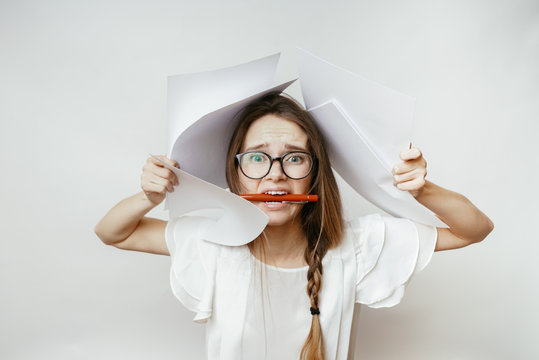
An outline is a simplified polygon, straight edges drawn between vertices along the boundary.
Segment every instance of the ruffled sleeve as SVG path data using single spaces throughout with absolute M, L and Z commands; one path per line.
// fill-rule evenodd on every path
M 404 294 L 405 287 L 414 274 L 422 270 L 428 263 L 434 251 L 437 237 L 436 227 L 419 224 L 406 219 L 383 217 L 379 215 L 368 215 L 350 223 L 352 232 L 357 265 L 355 302 L 375 308 L 394 306 L 400 302 Z
M 165 232 L 166 243 L 170 253 L 171 259 L 170 282 L 173 293 L 187 309 L 196 313 L 194 321 L 199 322 L 205 322 L 211 317 L 214 289 L 216 264 L 220 249 L 218 245 L 201 239 L 200 232 L 214 220 L 198 216 L 182 216 L 168 222 Z

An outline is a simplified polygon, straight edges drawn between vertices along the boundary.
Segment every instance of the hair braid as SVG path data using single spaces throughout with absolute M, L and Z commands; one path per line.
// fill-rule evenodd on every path
M 320 290 L 322 282 L 322 265 L 321 260 L 319 254 L 315 251 L 312 257 L 313 260 L 309 267 L 307 275 L 308 280 L 307 291 L 311 300 L 311 306 L 318 309 L 318 294 Z
M 319 251 L 322 250 L 315 246 L 315 248 L 306 250 L 309 267 L 307 274 L 308 283 L 307 284 L 307 292 L 310 299 L 311 307 L 317 309 L 319 308 L 318 296 L 322 285 L 322 278 L 323 268 L 321 258 Z M 300 357 L 301 360 L 320 360 L 324 359 L 324 350 L 322 332 L 321 326 L 318 314 L 313 314 L 312 319 L 311 328 L 301 352 Z

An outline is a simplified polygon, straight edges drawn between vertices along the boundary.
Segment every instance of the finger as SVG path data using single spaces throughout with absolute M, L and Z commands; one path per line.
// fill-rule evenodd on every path
M 407 173 L 416 169 L 418 164 L 416 163 L 413 160 L 411 161 L 402 162 L 394 166 L 392 170 L 393 174 L 402 174 Z
M 147 174 L 152 175 L 166 179 L 168 179 L 172 184 L 177 185 L 179 184 L 178 178 L 177 178 L 176 174 L 167 168 L 163 167 L 162 164 L 159 164 L 149 163 L 143 166 L 143 173 Z
M 172 183 L 175 183 L 176 179 L 176 175 L 170 170 L 167 168 L 163 168 L 154 168 L 152 172 L 157 176 L 168 180 Z
M 167 179 L 159 178 L 155 178 L 150 181 L 150 184 L 154 184 L 159 191 L 159 192 L 163 194 L 167 192 L 172 192 L 174 189 L 172 183 L 170 183 Z
M 161 167 L 164 167 L 164 163 L 174 167 L 179 168 L 179 164 L 174 160 L 170 159 L 163 155 L 158 155 L 156 156 L 150 156 L 147 161 L 152 163 Z
M 167 169 L 155 167 L 152 165 L 148 165 L 144 167 L 143 172 L 141 176 L 141 183 L 142 187 L 149 183 L 153 183 L 160 184 L 172 191 L 174 185 L 178 183 L 177 177 L 172 172 Z
M 153 182 L 147 182 L 149 183 L 145 183 L 143 187 L 142 185 L 142 188 L 145 193 L 149 193 L 164 194 L 166 193 L 166 188 L 164 185 Z
M 400 183 L 406 182 L 417 178 L 425 178 L 426 174 L 426 169 L 422 168 L 420 169 L 415 169 L 411 171 L 400 174 L 394 174 L 393 176 L 394 184 L 396 185 Z
M 151 165 L 157 166 L 160 167 L 164 167 L 163 162 L 164 161 L 160 159 L 159 156 L 155 157 L 153 156 L 149 156 L 147 159 L 146 164 Z
M 392 170 L 393 175 L 394 174 L 401 174 L 412 171 L 416 169 L 425 169 L 426 171 L 427 164 L 426 160 L 422 157 L 418 159 L 416 159 L 404 161 L 395 165 Z
M 179 183 L 178 179 L 175 173 L 170 170 L 166 168 L 161 168 L 163 169 L 160 169 L 156 175 L 157 175 L 162 178 L 167 180 L 173 185 L 178 185 Z
M 397 184 L 397 188 L 404 191 L 416 191 L 421 189 L 425 184 L 425 179 L 423 178 L 416 178 L 413 180 L 404 182 Z
M 168 190 L 166 191 L 172 192 L 173 190 L 173 181 L 167 178 L 157 177 L 156 177 L 151 180 L 154 182 L 162 185 Z
M 170 180 L 172 184 L 176 186 L 179 185 L 179 180 L 177 176 L 175 175 L 177 174 L 172 173 L 172 176 Z
M 158 157 L 164 162 L 171 166 L 179 168 L 179 164 L 174 160 L 170 159 L 167 157 L 163 155 L 159 155 Z
M 422 155 L 422 153 L 419 148 L 413 147 L 412 148 L 403 150 L 400 154 L 400 158 L 405 161 L 416 159 L 420 158 Z

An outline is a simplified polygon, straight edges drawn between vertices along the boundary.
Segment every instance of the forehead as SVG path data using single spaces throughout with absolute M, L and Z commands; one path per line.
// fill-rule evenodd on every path
M 268 114 L 254 121 L 248 129 L 243 142 L 243 150 L 278 147 L 290 148 L 307 149 L 308 143 L 308 139 L 307 135 L 300 126 L 293 122 L 277 115 L 272 114 Z

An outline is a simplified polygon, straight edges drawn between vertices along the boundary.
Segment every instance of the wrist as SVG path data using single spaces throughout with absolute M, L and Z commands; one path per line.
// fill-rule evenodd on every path
M 414 196 L 417 201 L 421 203 L 426 199 L 431 196 L 435 190 L 435 185 L 426 179 L 423 187 Z
M 151 210 L 161 203 L 162 202 L 153 202 L 147 195 L 144 191 L 141 191 L 138 195 L 137 193 L 137 198 L 140 208 L 140 210 L 144 212 L 145 213 L 149 212 Z

